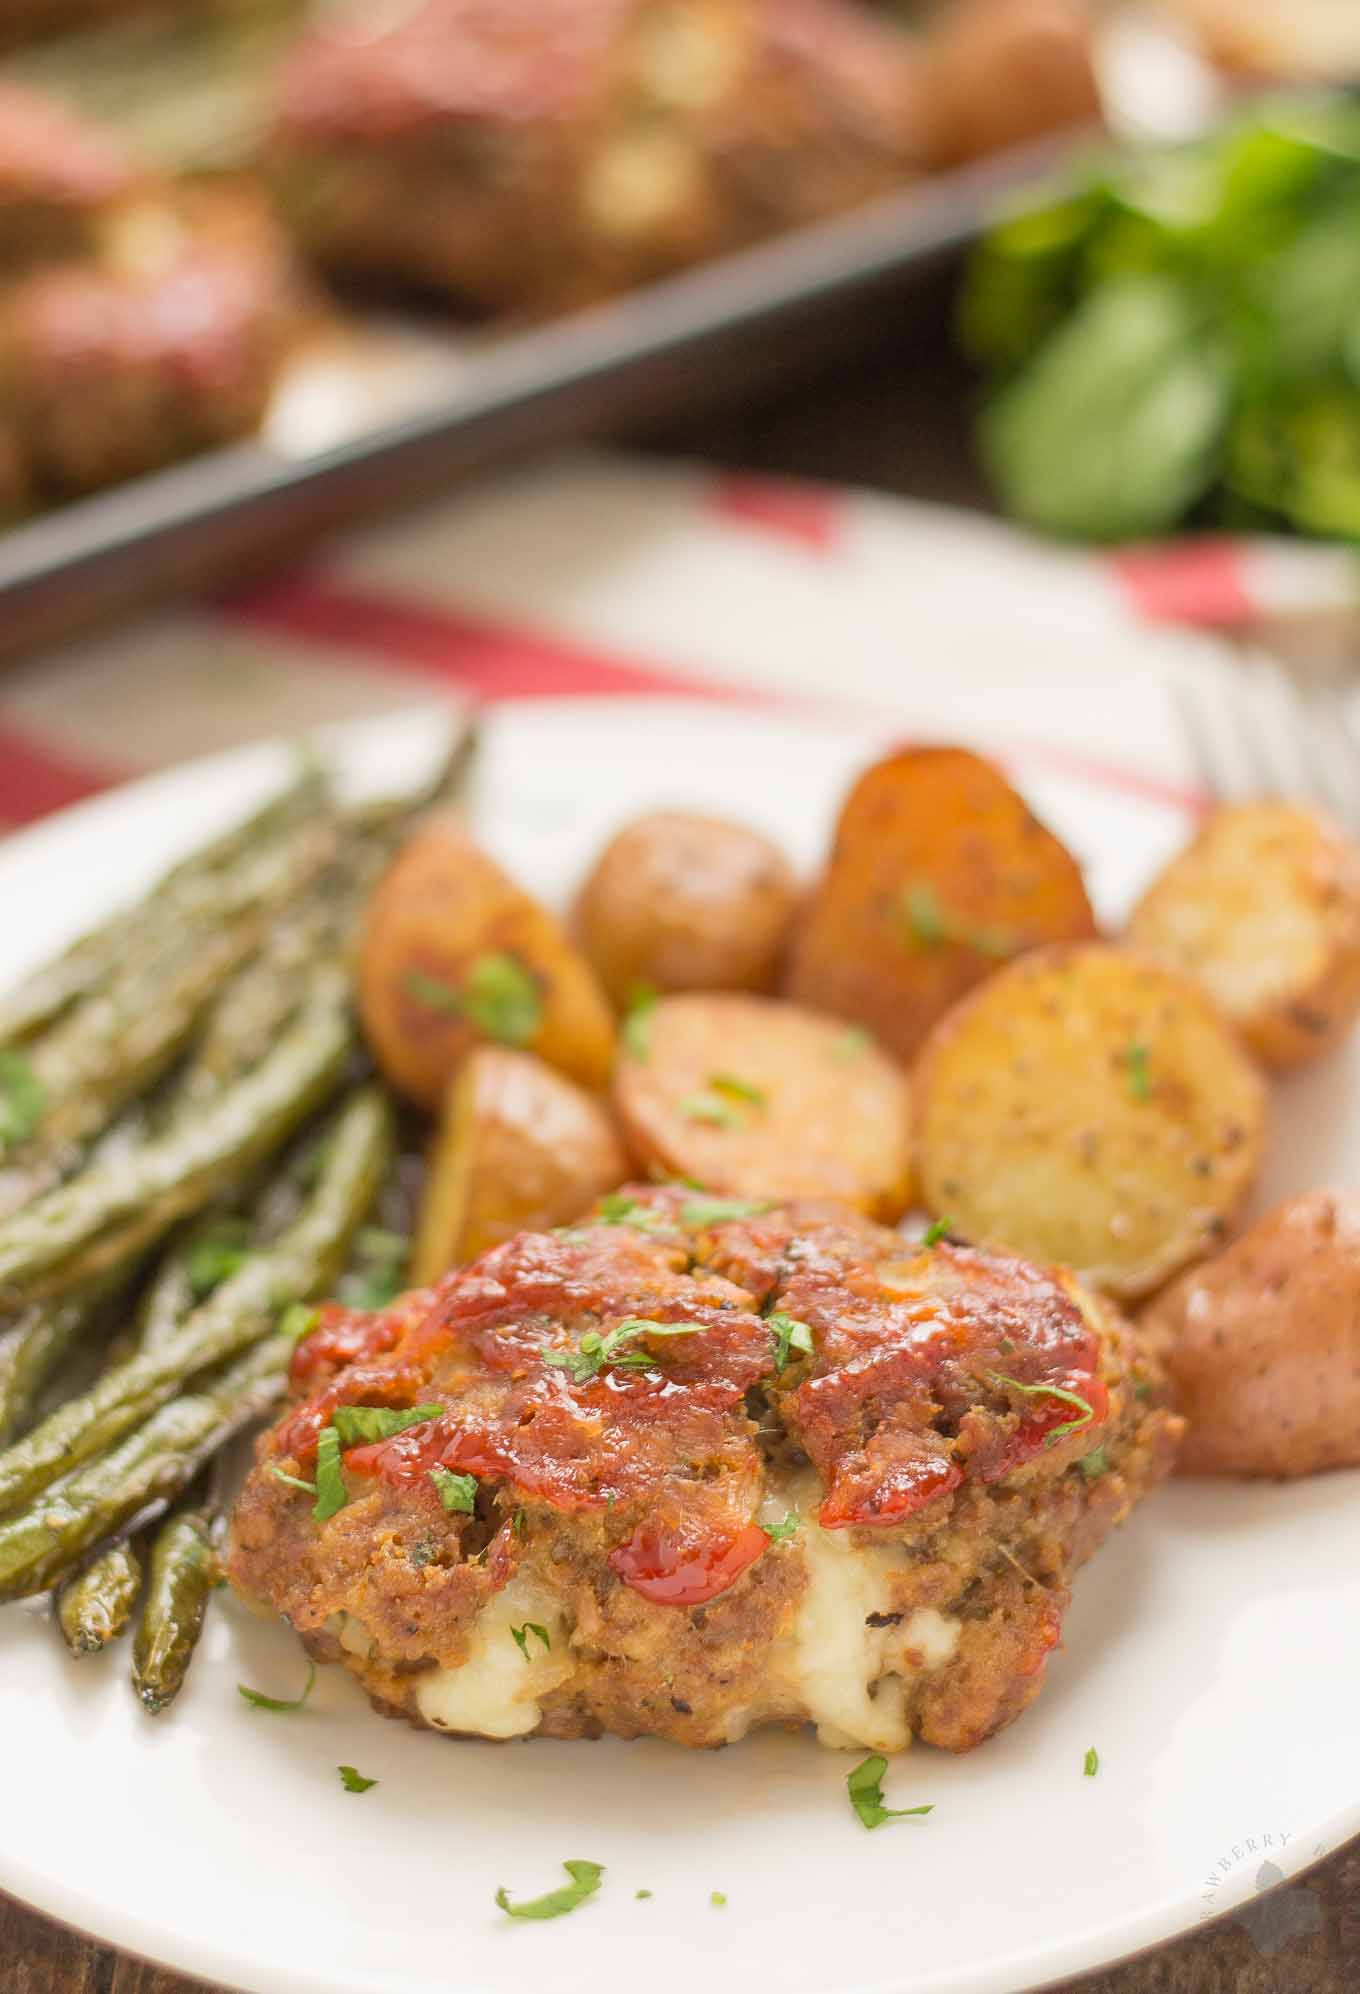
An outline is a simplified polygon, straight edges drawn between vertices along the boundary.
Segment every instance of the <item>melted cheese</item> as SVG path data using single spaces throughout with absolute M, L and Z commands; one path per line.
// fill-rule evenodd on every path
M 541 1699 L 572 1675 L 573 1665 L 561 1612 L 543 1593 L 518 1577 L 490 1601 L 476 1622 L 466 1663 L 455 1669 L 433 1670 L 419 1678 L 415 1700 L 421 1716 L 436 1728 L 500 1739 L 528 1734 L 541 1722 Z M 552 1646 L 545 1651 L 536 1634 L 527 1636 L 528 1657 L 522 1653 L 510 1630 L 530 1621 L 548 1628 Z
M 801 1559 L 806 1581 L 789 1626 L 771 1649 L 767 1690 L 758 1707 L 733 1706 L 722 1725 L 729 1743 L 744 1737 L 754 1715 L 803 1716 L 816 1727 L 819 1743 L 830 1748 L 898 1752 L 911 1743 L 906 1691 L 913 1676 L 947 1666 L 957 1650 L 962 1623 L 927 1607 L 880 1627 L 870 1619 L 894 1614 L 892 1577 L 909 1569 L 911 1560 L 898 1544 L 854 1545 L 848 1532 L 823 1530 L 814 1519 L 821 1492 L 814 1476 L 774 1480 L 757 1517 L 770 1525 L 796 1510 L 800 1519 L 797 1534 L 775 1554 Z M 563 1615 L 551 1596 L 521 1574 L 487 1604 L 474 1628 L 465 1664 L 422 1674 L 414 1682 L 418 1715 L 435 1728 L 501 1740 L 529 1734 L 539 1727 L 543 1697 L 572 1678 L 576 1665 Z M 372 1657 L 374 1644 L 361 1622 L 342 1614 L 330 1623 L 346 1648 L 360 1659 Z M 549 1629 L 551 1648 L 529 1635 L 527 1660 L 510 1631 L 530 1621 Z
M 868 1749 L 889 1753 L 905 1749 L 911 1736 L 906 1710 L 907 1678 L 946 1665 L 957 1649 L 961 1623 L 926 1608 L 887 1626 L 870 1625 L 871 1616 L 892 1613 L 891 1577 L 910 1563 L 900 1545 L 860 1547 L 851 1543 L 849 1532 L 824 1530 L 816 1522 L 817 1485 L 804 1478 L 767 1498 L 759 1519 L 766 1523 L 792 1505 L 803 1517 L 795 1540 L 806 1566 L 806 1584 L 791 1628 L 772 1654 L 772 1668 L 783 1690 L 816 1727 L 820 1744 L 835 1749 Z

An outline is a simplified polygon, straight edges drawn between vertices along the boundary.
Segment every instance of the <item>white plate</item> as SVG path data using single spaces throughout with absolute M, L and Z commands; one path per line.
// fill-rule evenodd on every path
M 775 1975 L 782 1994 L 1005 1994 L 1113 1960 L 1251 1897 L 1267 1860 L 1289 1875 L 1360 1828 L 1360 1708 L 1354 1674 L 1360 1623 L 1360 1474 L 1285 1487 L 1181 1486 L 1147 1506 L 1085 1572 L 1042 1698 L 1015 1728 L 960 1761 L 919 1747 L 891 1767 L 892 1803 L 934 1802 L 934 1814 L 866 1835 L 845 1803 L 846 1759 L 780 1734 L 708 1756 L 643 1744 L 451 1745 L 375 1717 L 348 1679 L 329 1669 L 300 1716 L 252 1711 L 234 1694 L 237 1679 L 286 1695 L 302 1683 L 301 1652 L 283 1627 L 219 1606 L 184 1698 L 155 1724 L 135 1710 L 122 1657 L 73 1665 L 35 1608 L 0 1612 L 0 1731 L 6 1746 L 6 1804 L 0 1810 L 0 1885 L 74 1925 L 174 1966 L 264 1994 L 635 1994 L 746 1987 Z M 713 706 L 545 703 L 499 709 L 491 730 L 481 807 L 485 837 L 534 887 L 559 898 L 612 821 L 663 799 L 727 808 L 766 825 L 810 863 L 846 778 L 886 733 Z M 1149 635 L 1142 679 L 1106 681 L 1078 632 L 1061 662 L 1017 685 L 998 658 L 990 682 L 913 685 L 912 715 L 933 714 L 936 732 L 1027 743 L 1013 764 L 1038 806 L 1085 857 L 1102 914 L 1117 917 L 1138 880 L 1186 831 L 1163 691 L 1194 645 Z M 0 850 L 10 971 L 21 968 L 260 792 L 281 765 L 268 748 L 205 762 L 85 806 Z M 1360 1180 L 1360 1065 L 1352 1052 L 1282 1092 L 1268 1191 Z M 512 1924 L 493 1905 L 497 1884 L 531 1895 L 561 1882 L 560 1860 L 583 1855 L 608 1865 L 601 1895 L 573 1918 L 545 1925 Z M 434 731 L 427 714 L 341 737 L 356 773 L 377 779 L 413 769 Z M 340 1762 L 379 1780 L 362 1798 L 340 1791 Z M 1064 742 L 1107 743 L 1097 762 L 1067 759 Z M 1099 1748 L 1099 1777 L 1082 1776 L 1087 1747 Z

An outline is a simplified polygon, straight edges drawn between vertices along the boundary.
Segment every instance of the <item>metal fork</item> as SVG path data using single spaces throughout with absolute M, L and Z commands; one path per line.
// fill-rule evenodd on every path
M 1205 789 L 1215 801 L 1237 801 L 1268 795 L 1316 805 L 1328 810 L 1353 835 L 1360 836 L 1360 746 L 1342 685 L 1288 665 L 1256 647 L 1247 647 L 1220 673 L 1176 680 L 1175 691 L 1184 731 Z

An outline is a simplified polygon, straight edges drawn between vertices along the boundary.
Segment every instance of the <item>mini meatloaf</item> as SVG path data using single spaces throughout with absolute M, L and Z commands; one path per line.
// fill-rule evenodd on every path
M 120 227 L 102 255 L 51 263 L 0 289 L 0 424 L 7 424 L 33 498 L 55 500 L 145 472 L 251 432 L 262 419 L 299 312 L 298 286 L 288 251 L 267 213 L 248 193 L 187 194 L 166 195 Z
M 921 155 L 917 60 L 907 39 L 845 0 L 420 0 L 378 31 L 362 15 L 322 19 L 291 53 L 281 80 L 274 152 L 279 186 L 305 243 L 334 272 L 432 287 L 484 306 L 555 307 L 610 291 L 860 202 L 909 176 Z
M 10 275 L 16 266 L 94 252 L 108 223 L 144 184 L 144 174 L 116 139 L 74 117 L 44 97 L 0 81 L 0 280 Z
M 286 1615 L 316 1658 L 348 1665 L 381 1709 L 450 1734 L 661 1737 L 696 1747 L 732 1742 L 759 1724 L 815 1725 L 824 1744 L 898 1751 L 915 1735 L 956 1752 L 978 1745 L 1033 1700 L 1061 1631 L 1073 1570 L 1170 1469 L 1182 1424 L 1162 1403 L 1162 1381 L 1125 1322 L 1066 1275 L 948 1241 L 921 1246 L 833 1204 L 749 1205 L 653 1186 L 610 1196 L 597 1219 L 549 1234 L 522 1234 L 380 1315 L 327 1309 L 293 1362 L 298 1402 L 263 1440 L 234 1517 L 230 1571 L 241 1593 Z

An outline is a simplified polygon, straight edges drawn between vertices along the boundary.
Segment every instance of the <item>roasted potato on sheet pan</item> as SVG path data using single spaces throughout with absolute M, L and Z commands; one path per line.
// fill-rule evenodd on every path
M 1189 1473 L 1289 1477 L 1360 1464 L 1360 1198 L 1351 1192 L 1319 1191 L 1291 1199 L 1262 1219 L 1218 1256 L 1187 1272 L 1153 1303 L 1143 1318 L 1151 1342 L 1169 1368 L 1179 1406 L 1191 1422 L 1181 1464 Z
M 1360 851 L 1334 823 L 1308 809 L 1277 800 L 1217 808 L 1192 843 L 1168 865 L 1143 895 L 1129 922 L 1129 938 L 1139 950 L 1198 980 L 1260 1058 L 1272 1068 L 1291 1068 L 1327 1050 L 1347 1031 L 1360 1009 Z
M 900 751 L 873 765 L 858 779 L 842 810 L 828 868 L 796 926 L 785 989 L 796 1001 L 867 1024 L 890 1052 L 910 1060 L 931 1027 L 950 1005 L 1009 958 L 1043 943 L 1082 939 L 1095 934 L 1094 918 L 1077 863 L 993 764 L 962 748 L 919 747 Z
M 479 849 L 457 817 L 432 820 L 408 842 L 373 894 L 365 919 L 358 973 L 359 1003 L 364 1026 L 379 1063 L 394 1085 L 427 1108 L 438 1109 L 454 1069 L 476 1044 L 490 1040 L 531 1051 L 590 1088 L 604 1085 L 612 1063 L 614 1026 L 609 1007 L 588 965 L 566 936 L 557 920 Z
M 521 1230 L 544 1231 L 574 1220 L 627 1176 L 627 1162 L 614 1126 L 600 1101 L 530 1054 L 486 1044 L 474 1050 L 459 1069 L 446 1097 L 442 1124 L 432 1154 L 412 1267 L 412 1282 L 422 1286 Z
M 787 1196 L 836 1197 L 878 1218 L 893 1219 L 905 1209 L 910 1197 L 909 1093 L 905 1076 L 862 1032 L 787 1003 L 740 995 L 687 995 L 660 1000 L 643 1017 L 644 1032 L 629 1032 L 616 1074 L 614 1096 L 626 1144 L 639 1168 L 658 1176 L 690 1179 L 707 1190 L 752 1199 Z
M 1141 1297 L 1221 1239 L 1250 1187 L 1262 1146 L 1266 1113 L 1265 1084 L 1233 1033 L 1197 987 L 1149 962 L 1103 944 L 1045 949 L 1007 967 L 942 1020 L 923 1050 L 914 1082 L 917 1167 L 926 1204 L 968 1238 L 1005 1246 L 1042 1262 L 1067 1263 L 1092 1284 L 1120 1297 Z
M 794 875 L 782 852 L 761 834 L 745 826 L 686 812 L 664 811 L 641 817 L 621 829 L 603 850 L 581 888 L 575 907 L 575 932 L 608 993 L 621 1006 L 641 984 L 665 992 L 689 990 L 769 991 L 775 981 L 796 895 Z

